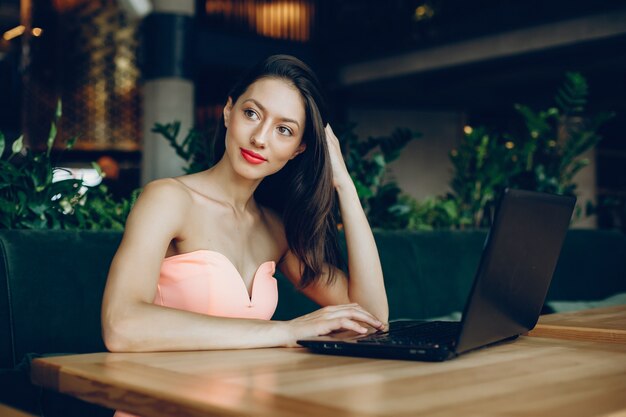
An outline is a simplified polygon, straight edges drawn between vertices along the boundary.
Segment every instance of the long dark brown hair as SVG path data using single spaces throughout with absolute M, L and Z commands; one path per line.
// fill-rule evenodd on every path
M 238 81 L 228 94 L 234 104 L 254 81 L 264 78 L 275 78 L 284 80 L 298 89 L 304 101 L 306 114 L 305 128 L 302 139 L 306 146 L 306 150 L 291 160 L 278 172 L 264 179 L 255 192 L 255 199 L 261 205 L 272 209 L 281 215 L 284 225 L 289 247 L 302 263 L 303 267 L 300 288 L 304 288 L 318 280 L 323 272 L 324 263 L 340 268 L 343 263 L 337 240 L 336 197 L 332 181 L 332 172 L 324 129 L 327 111 L 318 79 L 310 68 L 297 58 L 286 55 L 273 55 L 257 64 Z M 225 131 L 223 115 L 215 133 L 215 163 L 221 159 L 225 151 Z M 331 268 L 327 283 L 331 283 L 335 277 Z

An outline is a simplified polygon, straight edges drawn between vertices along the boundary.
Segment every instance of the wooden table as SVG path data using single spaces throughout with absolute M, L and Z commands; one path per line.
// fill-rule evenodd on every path
M 528 334 L 529 336 L 546 337 L 574 340 L 587 340 L 612 343 L 617 343 L 626 344 L 626 305 L 592 309 L 580 311 L 547 315 L 541 316 L 535 328 Z
M 301 348 L 195 352 L 122 354 L 104 353 L 37 359 L 32 363 L 32 378 L 35 383 L 91 402 L 148 416 L 270 416 L 275 417 L 300 416 L 458 416 L 624 416 L 626 410 L 626 345 L 526 337 L 517 340 L 467 354 L 443 364 L 316 355 Z
M 37 417 L 32 414 L 28 413 L 22 411 L 11 407 L 4 404 L 0 403 L 0 416 L 5 417 Z

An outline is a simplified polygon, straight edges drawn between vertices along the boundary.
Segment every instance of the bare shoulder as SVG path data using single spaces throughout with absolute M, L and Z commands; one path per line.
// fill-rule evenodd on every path
M 188 191 L 184 186 L 174 179 L 168 178 L 151 181 L 144 187 L 128 218 L 127 226 L 132 227 L 137 224 L 159 224 L 163 226 L 167 224 L 176 228 L 176 226 L 180 223 L 191 206 L 192 201 Z
M 190 199 L 190 192 L 181 182 L 172 178 L 165 178 L 152 181 L 145 186 L 141 194 L 145 198 L 164 200 L 175 202 L 183 202 Z

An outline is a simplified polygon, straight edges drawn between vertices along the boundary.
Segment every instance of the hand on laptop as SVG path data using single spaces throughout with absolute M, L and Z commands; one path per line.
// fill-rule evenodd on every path
M 360 334 L 372 333 L 372 330 L 384 330 L 387 325 L 379 320 L 356 303 L 343 305 L 329 306 L 325 307 L 306 315 L 297 318 L 287 322 L 289 334 L 289 341 L 286 345 L 292 347 L 299 346 L 295 341 L 302 339 L 330 334 L 331 332 L 348 330 Z

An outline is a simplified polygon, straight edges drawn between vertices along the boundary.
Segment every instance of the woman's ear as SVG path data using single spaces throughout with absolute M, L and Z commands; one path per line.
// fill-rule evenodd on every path
M 303 141 L 294 152 L 290 160 L 294 158 L 305 151 L 306 149 L 306 145 Z
M 233 104 L 232 99 L 233 98 L 229 97 L 223 111 L 224 120 L 224 124 L 226 128 L 228 128 L 230 116 L 232 110 Z

